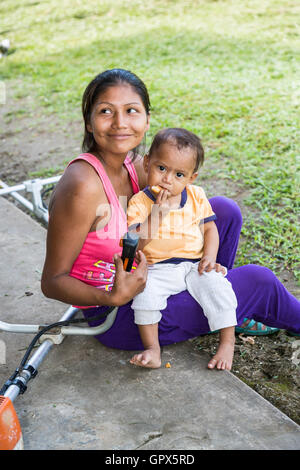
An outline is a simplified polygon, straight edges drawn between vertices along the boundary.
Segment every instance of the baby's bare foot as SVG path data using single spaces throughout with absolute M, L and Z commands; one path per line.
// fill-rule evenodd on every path
M 209 362 L 207 367 L 211 369 L 216 368 L 222 370 L 231 370 L 232 366 L 233 359 L 234 353 L 234 342 L 226 342 L 220 344 L 216 354 L 213 357 Z
M 130 361 L 130 363 L 139 366 L 149 368 L 159 368 L 161 365 L 161 361 L 160 348 L 151 348 L 147 349 L 141 353 L 134 355 Z

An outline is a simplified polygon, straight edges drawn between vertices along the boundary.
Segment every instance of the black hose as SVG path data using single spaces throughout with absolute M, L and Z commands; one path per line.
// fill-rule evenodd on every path
M 106 316 L 114 310 L 115 306 L 109 307 L 106 311 L 93 317 L 87 318 L 82 318 L 59 321 L 52 324 L 47 325 L 41 330 L 36 335 L 33 339 L 28 347 L 26 352 L 19 366 L 18 370 L 22 370 L 27 361 L 29 356 L 37 341 L 45 332 L 53 328 L 63 326 L 67 326 L 71 324 L 87 322 L 97 320 Z
M 21 373 L 35 345 L 39 338 L 47 331 L 51 329 L 56 327 L 67 326 L 71 324 L 78 323 L 82 323 L 86 322 L 95 321 L 101 318 L 105 317 L 114 310 L 114 306 L 108 308 L 105 312 L 89 318 L 82 318 L 60 321 L 44 326 L 34 337 L 28 347 L 18 367 L 9 379 L 5 384 L 0 390 L 0 395 L 4 395 L 4 394 L 8 387 L 16 378 L 19 373 Z
M 44 199 L 49 192 L 50 192 L 51 190 L 52 192 L 55 187 L 55 185 L 53 185 L 45 189 L 41 192 L 41 196 L 43 207 L 48 210 L 48 206 L 44 200 Z
M 63 326 L 67 326 L 71 324 L 78 323 L 93 321 L 97 320 L 106 316 L 114 310 L 115 306 L 108 307 L 106 311 L 93 317 L 87 318 L 83 318 L 66 320 L 57 322 L 44 326 L 35 336 L 28 347 L 21 361 L 19 366 L 14 373 L 10 378 L 5 384 L 0 391 L 0 395 L 3 395 L 9 386 L 16 378 L 19 373 L 21 373 L 38 339 L 47 331 L 53 328 Z M 123 261 L 126 260 L 126 271 L 130 271 L 135 255 L 138 244 L 139 238 L 133 233 L 128 232 L 123 238 L 123 244 L 122 257 Z M 51 187 L 45 190 L 42 195 L 43 197 L 49 191 L 54 188 Z

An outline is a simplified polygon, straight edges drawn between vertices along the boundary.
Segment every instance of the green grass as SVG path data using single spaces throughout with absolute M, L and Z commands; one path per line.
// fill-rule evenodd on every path
M 80 105 L 82 93 L 88 82 L 100 71 L 113 67 L 127 68 L 138 74 L 149 87 L 152 105 L 151 130 L 148 137 L 148 142 L 158 129 L 165 126 L 183 126 L 197 133 L 205 144 L 213 142 L 214 146 L 207 145 L 206 159 L 212 161 L 215 169 L 219 167 L 218 178 L 228 179 L 249 189 L 249 196 L 244 202 L 253 209 L 244 222 L 242 242 L 236 264 L 251 263 L 265 264 L 278 273 L 287 267 L 300 281 L 299 266 L 299 118 L 299 29 L 300 7 L 296 0 L 152 0 L 110 0 L 82 2 L 74 0 L 47 0 L 41 1 L 7 0 L 0 5 L 0 41 L 7 36 L 11 42 L 11 53 L 0 61 L 2 79 L 15 86 L 15 96 L 20 97 L 30 94 L 35 97 L 34 104 L 37 113 L 55 113 L 64 121 L 80 119 Z

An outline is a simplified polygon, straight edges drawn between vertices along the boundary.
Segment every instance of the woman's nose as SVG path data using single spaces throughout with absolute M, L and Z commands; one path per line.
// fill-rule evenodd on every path
M 122 128 L 127 127 L 127 124 L 126 115 L 120 112 L 116 112 L 114 116 L 113 122 L 113 126 L 116 128 Z

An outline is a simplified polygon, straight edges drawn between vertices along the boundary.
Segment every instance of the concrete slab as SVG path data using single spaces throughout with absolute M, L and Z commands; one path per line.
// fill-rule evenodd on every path
M 37 378 L 29 382 L 27 392 L 17 398 L 14 404 L 20 420 L 26 449 L 43 450 L 81 449 L 132 450 L 197 450 L 258 449 L 295 450 L 300 448 L 300 427 L 229 372 L 210 371 L 206 368 L 207 356 L 194 351 L 189 342 L 173 345 L 163 349 L 163 364 L 169 361 L 173 367 L 156 370 L 141 369 L 128 364 L 132 352 L 115 350 L 104 347 L 91 337 L 67 337 L 62 344 L 55 346 L 39 369 Z M 44 298 L 40 290 L 40 278 L 44 256 L 46 231 L 40 225 L 5 199 L 0 197 L 0 236 L 1 256 L 0 289 L 1 310 L 0 317 L 2 321 L 21 323 L 48 323 L 59 320 L 67 308 L 64 304 Z M 18 365 L 33 335 L 7 333 L 1 332 L 0 337 L 6 348 L 6 363 L 0 366 L 0 381 L 2 385 Z

